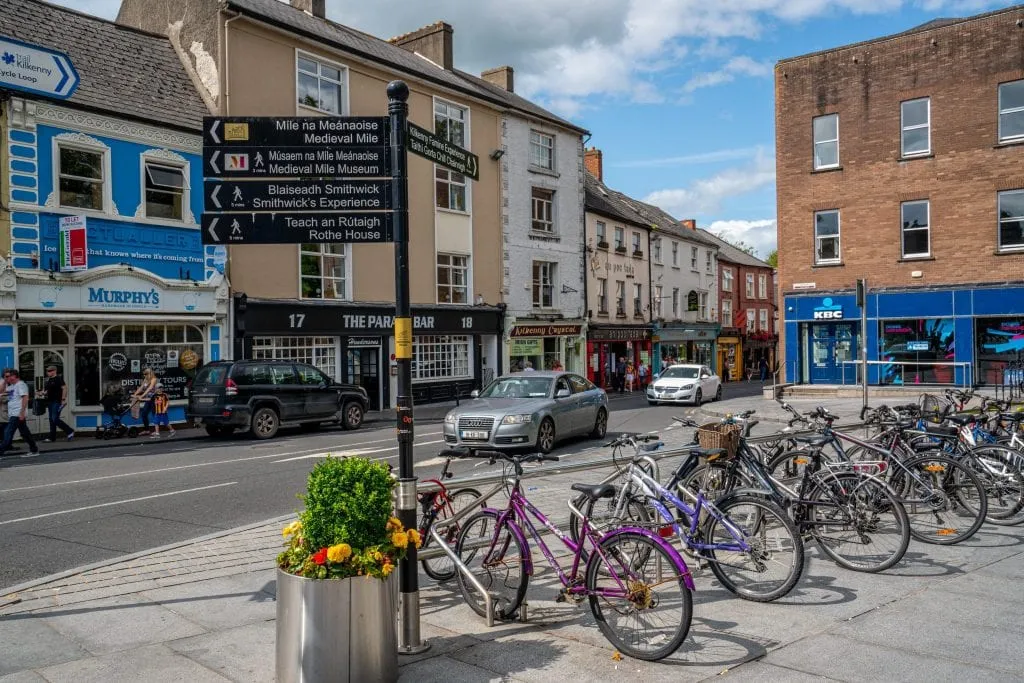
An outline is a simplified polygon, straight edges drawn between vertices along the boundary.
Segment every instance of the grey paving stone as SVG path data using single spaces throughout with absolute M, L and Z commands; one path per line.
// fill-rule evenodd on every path
M 482 640 L 469 635 L 462 634 L 421 621 L 420 630 L 421 638 L 429 643 L 429 649 L 424 652 L 413 655 L 399 655 L 399 667 L 407 666 L 419 661 L 442 655 L 476 645 Z
M 888 641 L 896 647 L 868 643 L 834 634 L 822 634 L 796 643 L 772 652 L 766 659 L 766 663 L 831 677 L 838 680 L 874 682 L 883 680 L 898 681 L 1019 681 L 1021 676 L 1005 672 L 998 672 L 987 666 L 972 666 L 938 654 L 922 654 L 909 651 L 917 648 L 922 638 L 914 638 L 911 642 L 894 640 Z
M 91 658 L 39 670 L 40 675 L 52 683 L 166 683 L 170 681 L 186 681 L 190 683 L 226 683 L 228 679 L 161 645 L 156 645 Z
M 210 630 L 228 629 L 275 618 L 275 603 L 273 595 L 264 591 L 267 583 L 260 583 L 260 577 L 254 573 L 143 591 L 141 595 L 192 622 Z
M 1024 553 L 1019 553 L 1014 556 L 984 567 L 979 570 L 980 573 L 1003 578 L 1018 580 L 1024 579 L 1024 563 L 1020 558 Z
M 47 683 L 45 679 L 38 674 L 32 671 L 24 671 L 4 676 L 0 676 L 0 683 Z
M 10 674 L 24 670 L 65 662 L 89 656 L 89 653 L 72 640 L 60 634 L 51 628 L 40 618 L 25 615 L 0 618 L 0 675 Z
M 498 673 L 444 656 L 440 656 L 422 660 L 400 668 L 399 675 L 399 683 L 501 683 L 524 680 Z
M 205 632 L 203 628 L 162 607 L 137 596 L 113 598 L 40 613 L 48 625 L 67 637 L 72 638 L 93 654 L 104 654 L 187 637 Z
M 809 683 L 817 681 L 840 680 L 774 665 L 763 661 L 753 661 L 721 672 L 715 676 L 715 680 L 733 681 L 742 683 L 748 681 L 754 683 L 774 682 L 785 683 Z
M 272 620 L 166 643 L 168 647 L 211 670 L 239 683 L 273 683 L 275 676 L 275 624 Z

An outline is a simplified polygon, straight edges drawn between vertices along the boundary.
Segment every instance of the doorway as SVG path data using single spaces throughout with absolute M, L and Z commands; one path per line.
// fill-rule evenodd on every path
M 854 324 L 850 323 L 810 324 L 808 365 L 810 384 L 852 384 L 857 382 L 857 365 L 849 361 L 857 361 L 857 334 Z
M 380 354 L 380 348 L 349 348 L 347 352 L 347 361 L 348 381 L 365 389 L 369 398 L 369 409 L 375 411 L 381 410 Z
M 69 425 L 73 425 L 71 410 L 73 391 L 66 370 L 66 348 L 42 347 L 40 348 L 25 348 L 20 351 L 18 358 L 18 369 L 21 378 L 30 389 L 30 399 L 40 396 L 46 382 L 46 367 L 52 365 L 57 367 L 57 372 L 69 385 L 69 401 L 60 417 Z M 27 417 L 27 423 L 33 434 L 49 434 L 49 422 L 47 414 L 37 416 L 33 414 L 31 401 Z

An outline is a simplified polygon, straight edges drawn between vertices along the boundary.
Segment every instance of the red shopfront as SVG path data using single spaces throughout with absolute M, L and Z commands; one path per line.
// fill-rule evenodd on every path
M 609 326 L 591 325 L 588 331 L 587 352 L 587 378 L 599 386 L 609 390 L 614 388 L 615 365 L 619 358 L 625 358 L 627 363 L 632 363 L 635 367 L 641 362 L 650 369 L 651 365 L 652 339 L 652 328 L 648 326 Z

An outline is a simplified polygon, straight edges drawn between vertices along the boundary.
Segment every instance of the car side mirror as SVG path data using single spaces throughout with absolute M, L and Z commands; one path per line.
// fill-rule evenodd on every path
M 563 388 L 558 390 L 555 397 L 559 399 L 563 398 L 567 398 L 571 396 L 571 390 Z
M 318 385 L 318 388 L 322 390 L 326 389 L 328 386 L 326 382 L 321 381 Z
M 473 389 L 470 393 L 470 398 L 478 398 L 480 393 L 479 390 Z

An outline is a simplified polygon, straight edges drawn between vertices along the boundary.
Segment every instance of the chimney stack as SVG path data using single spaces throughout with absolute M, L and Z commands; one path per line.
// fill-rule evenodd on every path
M 482 79 L 511 93 L 514 92 L 514 69 L 510 66 L 501 66 L 481 73 Z
M 388 42 L 420 55 L 426 58 L 448 71 L 453 70 L 453 27 L 442 21 L 440 21 L 412 32 L 391 38 Z
M 596 146 L 585 150 L 585 156 L 584 161 L 586 170 L 599 181 L 603 181 L 603 164 L 602 153 Z
M 291 6 L 304 12 L 308 13 L 317 18 L 326 19 L 326 0 L 290 0 Z
M 679 222 L 683 227 L 692 230 L 696 232 L 697 228 L 695 219 L 684 219 Z

